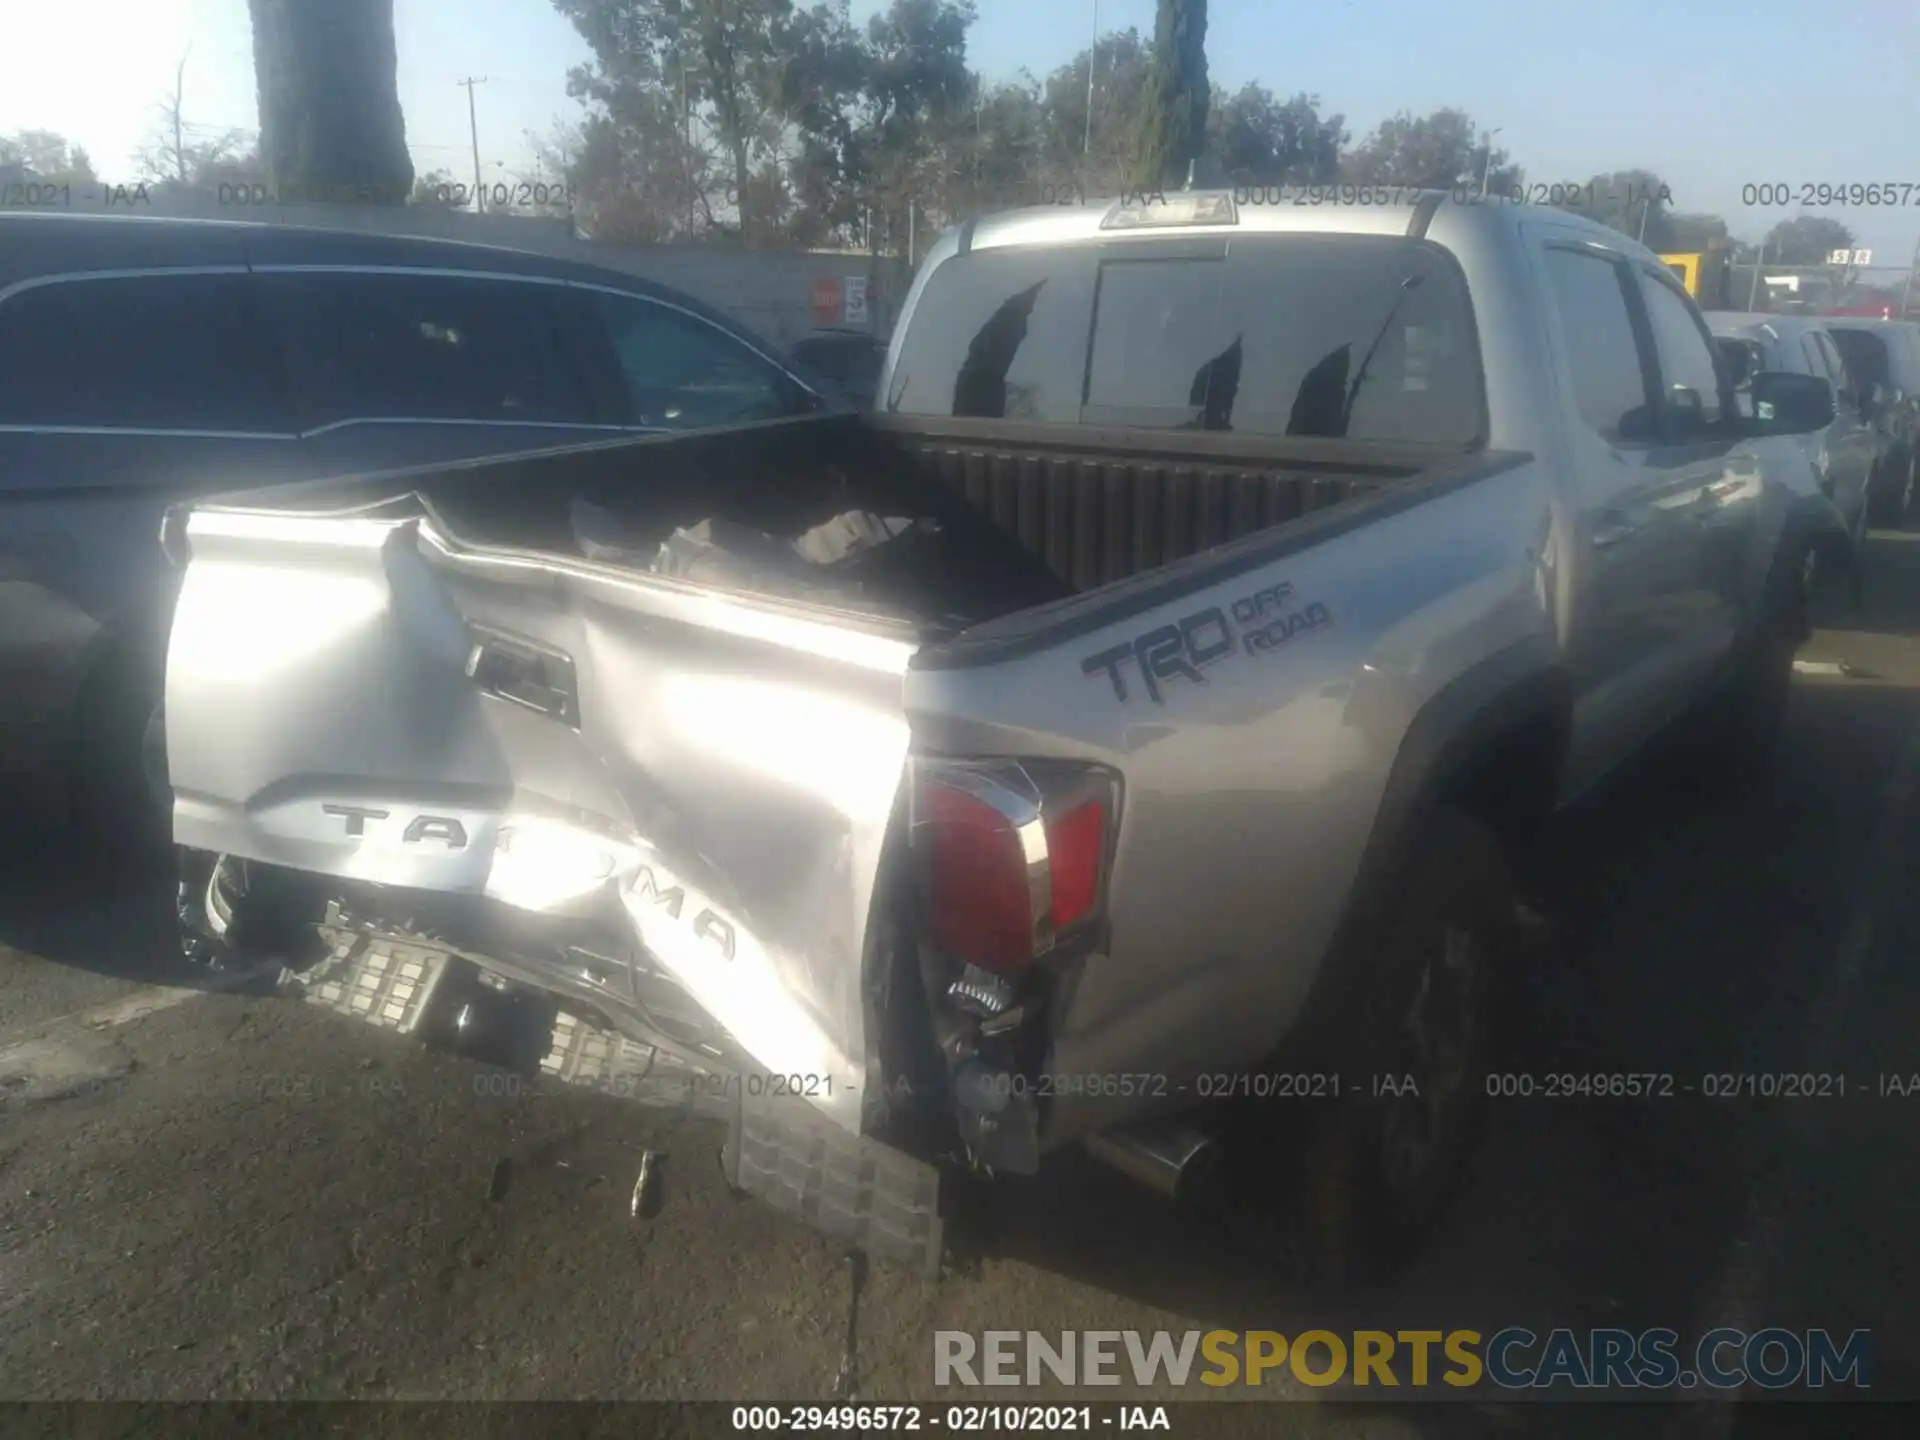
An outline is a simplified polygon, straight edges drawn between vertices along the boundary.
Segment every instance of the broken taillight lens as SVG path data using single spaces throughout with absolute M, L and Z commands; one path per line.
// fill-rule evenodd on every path
M 1112 783 L 1080 768 L 1056 780 L 1036 780 L 1026 766 L 1001 767 L 929 767 L 919 784 L 915 843 L 922 855 L 929 939 L 948 955 L 1000 974 L 1017 972 L 1051 950 L 1059 936 L 1097 915 L 1103 891 L 1113 799 Z

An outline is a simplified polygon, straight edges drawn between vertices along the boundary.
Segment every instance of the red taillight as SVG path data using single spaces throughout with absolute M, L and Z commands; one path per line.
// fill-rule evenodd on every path
M 924 835 L 927 844 L 929 921 L 934 942 L 949 953 L 1000 973 L 1016 970 L 1036 958 L 1034 906 L 1027 852 L 1013 821 L 990 804 L 972 795 L 936 782 L 922 790 Z
M 1045 826 L 1052 892 L 1052 919 L 1055 929 L 1066 929 L 1092 913 L 1096 905 L 1105 850 L 1105 808 L 1099 800 L 1092 799 Z
M 1026 967 L 1052 948 L 1056 936 L 1093 917 L 1099 908 L 1112 804 L 1105 784 L 1081 771 L 1038 782 L 1025 766 L 1004 775 L 991 770 L 961 767 L 925 775 L 920 791 L 918 845 L 924 857 L 930 939 L 948 955 L 1006 975 Z

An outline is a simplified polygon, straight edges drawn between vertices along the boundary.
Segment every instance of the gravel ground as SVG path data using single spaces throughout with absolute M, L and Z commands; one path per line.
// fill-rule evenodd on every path
M 503 1099 L 480 1067 L 284 998 L 154 989 L 177 980 L 164 886 L 136 875 L 102 876 L 74 857 L 17 842 L 0 875 L 0 1087 L 0 1179 L 0 1397 L 27 1399 L 623 1398 L 826 1401 L 841 1361 L 850 1285 L 831 1246 L 721 1185 L 714 1125 L 587 1095 Z M 1919 1075 L 1920 895 L 1911 884 L 1920 837 L 1920 536 L 1877 536 L 1867 607 L 1808 647 L 1811 660 L 1849 662 L 1852 677 L 1807 673 L 1796 688 L 1789 745 L 1771 789 L 1708 805 L 1673 764 L 1658 765 L 1556 825 L 1543 865 L 1552 932 L 1514 1065 L 1544 1071 L 1845 1072 L 1846 1101 L 1501 1102 L 1458 1213 L 1417 1270 L 1389 1290 L 1320 1296 L 1222 1236 L 1183 1226 L 1124 1183 L 1081 1164 L 1006 1191 L 939 1283 L 876 1266 L 860 1301 L 858 1359 L 864 1399 L 935 1399 L 933 1331 L 1468 1326 L 1868 1326 L 1876 1332 L 1876 1390 L 1920 1394 L 1919 1250 L 1909 1217 L 1920 1179 L 1920 1098 L 1880 1098 L 1878 1077 Z M 1590 1423 L 1565 1406 L 1408 1408 L 1331 1402 L 1270 1412 L 1273 1435 L 1572 1434 Z M 664 1208 L 651 1222 L 628 1218 L 629 1194 L 642 1148 L 666 1151 Z M 1745 1433 L 1764 1417 L 1727 1406 L 1687 1406 L 1662 1419 L 1677 1432 Z

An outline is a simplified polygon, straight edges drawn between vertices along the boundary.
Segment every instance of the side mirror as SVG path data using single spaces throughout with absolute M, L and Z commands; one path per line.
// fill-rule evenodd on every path
M 1821 430 L 1833 423 L 1836 413 L 1836 399 L 1832 382 L 1825 378 L 1785 372 L 1763 371 L 1754 376 L 1752 391 L 1756 423 L 1764 434 L 1801 434 Z
M 1667 437 L 1670 443 L 1691 443 L 1701 436 L 1706 429 L 1704 401 L 1700 393 L 1694 389 L 1682 386 L 1675 386 L 1667 392 L 1667 422 L 1671 433 Z
M 1644 405 L 1635 407 L 1623 413 L 1618 424 L 1619 439 L 1628 443 L 1644 443 L 1654 441 L 1657 437 L 1654 412 L 1650 407 Z

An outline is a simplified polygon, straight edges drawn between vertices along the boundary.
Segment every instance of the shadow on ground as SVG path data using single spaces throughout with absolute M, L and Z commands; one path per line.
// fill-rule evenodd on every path
M 1865 548 L 1861 604 L 1850 614 L 1835 617 L 1832 622 L 1835 629 L 1882 635 L 1907 637 L 1920 633 L 1920 520 L 1907 528 L 1873 531 Z
M 176 940 L 172 906 L 173 875 L 171 854 L 152 852 L 131 856 L 110 856 L 67 833 L 0 826 L 0 952 L 14 950 L 99 976 L 132 982 L 199 985 L 205 974 L 182 961 Z

